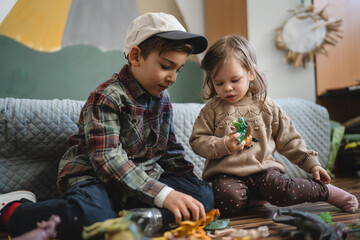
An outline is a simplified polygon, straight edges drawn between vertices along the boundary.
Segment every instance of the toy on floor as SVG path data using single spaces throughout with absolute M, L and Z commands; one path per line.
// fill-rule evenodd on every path
M 316 215 L 307 212 L 303 212 L 289 209 L 287 210 L 281 210 L 279 208 L 272 218 L 273 222 L 291 225 L 297 228 L 294 230 L 284 230 L 283 233 L 284 233 L 292 238 L 298 236 L 303 237 L 300 239 L 327 240 L 332 240 L 345 239 L 346 237 L 345 225 L 341 222 L 334 226 L 324 222 L 322 218 Z M 285 215 L 288 217 L 281 217 Z
M 112 240 L 119 240 L 123 239 L 132 240 L 143 240 L 143 234 L 140 229 L 144 229 L 140 225 L 146 225 L 145 221 L 136 223 L 130 220 L 131 215 L 126 210 L 119 212 L 119 218 L 109 219 L 103 222 L 98 222 L 84 228 L 82 234 L 83 240 L 93 240 L 97 239 Z
M 255 229 L 237 229 L 229 227 L 230 219 L 220 220 L 215 220 L 213 219 L 220 216 L 219 209 L 208 211 L 205 222 L 202 218 L 198 222 L 192 221 L 182 221 L 179 227 L 173 230 L 164 233 L 163 237 L 155 238 L 150 239 L 153 240 L 174 240 L 178 239 L 185 240 L 251 240 L 257 240 L 269 236 L 269 230 L 267 226 L 262 226 Z
M 359 239 L 360 239 L 360 221 L 354 224 L 351 224 L 347 225 L 348 231 L 347 230 L 348 234 L 349 234 L 353 233 L 356 234 Z
M 269 234 L 269 230 L 267 226 L 261 226 L 256 229 L 240 229 L 230 228 L 222 230 L 217 230 L 213 233 L 208 233 L 208 236 L 210 236 L 212 240 L 256 240 L 265 238 L 270 235 Z
M 333 223 L 331 219 L 332 217 L 330 213 L 331 212 L 322 212 L 321 211 L 320 216 L 324 222 L 330 224 L 330 225 L 334 225 L 334 221 Z
M 232 123 L 235 127 L 236 131 L 241 135 L 236 139 L 239 141 L 240 144 L 244 139 L 245 143 L 245 147 L 249 148 L 252 147 L 252 141 L 256 142 L 260 141 L 258 139 L 252 136 L 251 135 L 251 127 L 242 116 L 239 116 L 238 121 L 233 120 Z
M 156 238 L 152 238 L 152 240 L 157 240 L 178 239 L 193 239 L 210 240 L 212 239 L 208 236 L 203 228 L 210 223 L 213 222 L 215 216 L 218 217 L 220 216 L 220 213 L 218 209 L 216 209 L 209 211 L 206 215 L 206 219 L 201 219 L 197 221 L 184 221 L 180 222 L 179 227 L 164 233 L 163 237 Z
M 346 231 L 346 232 L 348 236 L 353 233 L 356 234 L 359 239 L 360 239 L 360 221 L 354 224 L 350 224 L 346 225 L 347 230 Z M 330 213 L 328 212 L 322 212 L 321 211 L 320 216 L 323 220 L 325 222 L 331 225 L 334 225 L 334 223 L 331 219 L 332 217 Z
M 231 219 L 227 219 L 223 220 L 215 220 L 211 222 L 204 227 L 204 230 L 207 232 L 213 232 L 217 230 L 221 230 L 229 228 L 230 220 Z

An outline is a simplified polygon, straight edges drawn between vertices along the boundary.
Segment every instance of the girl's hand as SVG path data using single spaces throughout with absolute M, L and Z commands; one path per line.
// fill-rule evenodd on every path
M 244 150 L 245 143 L 244 139 L 240 145 L 239 142 L 237 139 L 240 135 L 240 133 L 234 132 L 235 133 L 231 133 L 225 137 L 225 142 L 227 146 L 231 153 L 238 151 Z
M 197 221 L 202 218 L 203 219 L 205 219 L 206 215 L 204 207 L 199 201 L 189 195 L 183 193 L 175 190 L 172 190 L 165 199 L 164 204 L 163 202 L 163 207 L 168 209 L 169 210 L 174 214 L 176 223 L 180 223 L 180 221 L 184 220 L 188 220 Z
M 313 173 L 315 180 L 319 181 L 325 184 L 329 184 L 331 180 L 331 178 L 328 174 L 326 170 L 320 166 L 314 166 L 311 170 L 312 174 Z

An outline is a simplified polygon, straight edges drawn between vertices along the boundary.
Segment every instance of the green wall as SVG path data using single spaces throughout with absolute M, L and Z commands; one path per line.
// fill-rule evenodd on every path
M 5 36 L 0 36 L 0 97 L 8 97 L 38 99 L 66 99 L 85 100 L 90 92 L 98 85 L 111 77 L 113 73 L 118 72 L 126 62 L 123 52 L 115 51 L 103 52 L 94 47 L 84 45 L 70 46 L 53 53 L 39 52 L 26 47 L 19 43 Z M 187 61 L 184 67 L 178 75 L 177 81 L 169 90 L 172 102 L 201 102 L 200 93 L 203 79 L 203 75 L 198 63 Z

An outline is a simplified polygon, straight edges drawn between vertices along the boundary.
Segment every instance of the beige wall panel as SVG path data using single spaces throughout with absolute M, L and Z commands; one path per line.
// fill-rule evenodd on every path
M 328 55 L 317 54 L 316 59 L 316 71 L 317 93 L 318 96 L 324 94 L 329 89 L 335 89 L 342 88 L 356 84 L 355 80 L 360 78 L 360 14 L 360 0 L 315 0 L 314 3 L 315 8 L 319 10 L 326 6 L 325 10 L 329 17 L 335 20 L 342 19 L 341 34 L 343 38 L 338 40 L 338 44 L 335 46 L 327 45 L 326 48 Z
M 247 38 L 247 13 L 246 0 L 204 0 L 205 20 L 205 31 L 210 44 L 216 40 L 227 35 L 234 34 L 238 34 L 243 36 Z

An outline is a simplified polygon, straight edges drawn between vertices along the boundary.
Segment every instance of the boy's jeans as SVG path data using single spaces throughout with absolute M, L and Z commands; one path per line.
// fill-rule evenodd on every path
M 16 209 L 10 219 L 8 225 L 9 232 L 15 235 L 19 235 L 36 228 L 36 223 L 43 220 L 48 220 L 53 213 L 61 217 L 61 223 L 57 226 L 58 239 L 81 239 L 81 234 L 83 226 L 89 226 L 96 222 L 104 221 L 108 219 L 118 217 L 118 210 L 120 207 L 116 205 L 114 199 L 108 195 L 104 184 L 97 180 L 87 180 L 74 185 L 68 189 L 64 195 L 63 199 L 56 199 L 48 200 L 36 203 L 29 202 L 25 202 Z M 214 208 L 214 199 L 211 187 L 205 182 L 196 178 L 187 176 L 175 176 L 164 172 L 159 180 L 176 190 L 192 196 L 203 204 L 206 212 Z M 168 209 L 160 209 L 162 213 L 164 223 L 170 223 L 174 222 L 174 216 Z M 126 205 L 126 209 L 141 207 L 151 207 L 133 199 L 128 199 Z

